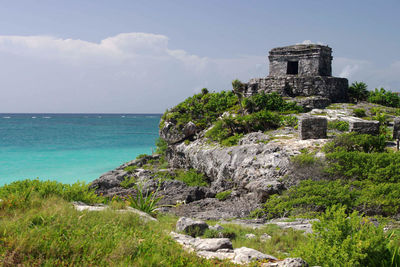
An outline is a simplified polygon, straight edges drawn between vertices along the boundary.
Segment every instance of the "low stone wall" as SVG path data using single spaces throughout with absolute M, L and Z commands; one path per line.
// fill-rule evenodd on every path
M 348 81 L 346 78 L 342 78 L 326 76 L 276 76 L 269 76 L 265 78 L 252 78 L 246 85 L 245 95 L 248 96 L 263 92 L 268 93 L 276 92 L 284 96 L 294 97 L 297 96 L 320 96 L 329 98 L 333 102 L 346 102 L 348 99 L 347 93 L 348 85 Z

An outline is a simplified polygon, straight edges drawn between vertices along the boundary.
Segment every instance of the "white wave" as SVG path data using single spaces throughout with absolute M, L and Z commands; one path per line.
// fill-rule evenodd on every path
M 2 118 L 6 119 L 10 119 L 12 117 L 6 116 Z
M 34 116 L 30 118 L 35 119 L 38 118 Z

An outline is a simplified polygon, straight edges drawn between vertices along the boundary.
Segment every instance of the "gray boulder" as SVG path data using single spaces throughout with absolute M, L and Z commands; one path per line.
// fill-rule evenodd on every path
M 242 264 L 246 264 L 252 262 L 250 261 L 267 260 L 276 260 L 278 259 L 270 255 L 265 254 L 253 249 L 245 247 L 241 247 L 234 250 L 235 256 L 233 260 L 233 263 Z
M 205 251 L 212 251 L 214 252 L 223 249 L 227 249 L 231 250 L 233 249 L 231 241 L 227 238 L 206 238 L 204 239 L 196 239 L 195 244 L 194 242 L 194 247 L 196 250 Z
M 176 230 L 179 232 L 183 232 L 190 235 L 202 235 L 207 228 L 208 230 L 208 224 L 203 221 L 199 220 L 194 220 L 190 218 L 184 217 L 180 217 L 176 224 Z
M 256 238 L 256 235 L 251 233 L 250 234 L 246 234 L 245 237 L 247 239 L 252 239 Z
M 196 134 L 197 130 L 198 130 L 196 126 L 193 122 L 189 122 L 182 128 L 179 127 L 175 124 L 169 121 L 165 122 L 164 127 L 159 131 L 160 137 L 164 139 L 168 144 L 174 144 L 182 141 Z
M 273 266 L 280 267 L 307 267 L 310 265 L 302 259 L 300 258 L 287 258 L 282 261 L 277 262 L 269 264 L 268 263 L 262 266 L 266 266 L 273 267 Z

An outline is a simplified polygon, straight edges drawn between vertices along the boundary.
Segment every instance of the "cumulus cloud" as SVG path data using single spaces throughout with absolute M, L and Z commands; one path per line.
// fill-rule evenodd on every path
M 372 61 L 339 57 L 334 59 L 333 64 L 333 74 L 337 76 L 342 77 L 348 78 L 350 83 L 356 81 L 363 81 L 367 83 L 370 90 L 377 88 L 383 87 L 390 90 L 395 91 L 400 91 L 400 61 L 396 61 L 388 66 L 384 67 L 380 67 L 376 66 Z
M 215 91 L 231 89 L 231 81 L 237 78 L 245 81 L 253 77 L 265 77 L 268 73 L 268 60 L 266 55 L 255 56 L 243 55 L 232 58 L 214 58 L 197 56 L 183 49 L 170 49 L 167 36 L 147 33 L 125 33 L 109 37 L 99 42 L 91 42 L 75 39 L 65 39 L 48 36 L 0 36 L 0 112 L 161 112 L 205 87 Z M 335 58 L 333 65 L 334 74 L 349 78 L 350 82 L 355 80 L 364 81 L 372 88 L 382 86 L 391 90 L 400 89 L 400 60 L 394 62 L 386 68 L 379 69 L 371 62 L 363 60 L 343 58 Z
M 2 97 L 0 112 L 161 112 L 204 87 L 214 90 L 230 89 L 231 80 L 237 78 L 245 80 L 257 76 L 266 76 L 267 69 L 260 66 L 267 66 L 266 57 L 243 56 L 227 59 L 200 57 L 184 50 L 170 49 L 168 45 L 168 38 L 163 35 L 144 33 L 124 33 L 104 39 L 97 43 L 73 39 L 62 39 L 49 36 L 0 36 L 0 90 Z

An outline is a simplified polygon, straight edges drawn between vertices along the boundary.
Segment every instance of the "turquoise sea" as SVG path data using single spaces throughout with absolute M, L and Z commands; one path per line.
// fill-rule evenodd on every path
M 158 125 L 161 115 L 157 114 L 0 114 L 0 186 L 20 179 L 35 178 L 56 180 L 65 183 L 71 183 L 81 181 L 89 182 L 97 178 L 102 174 L 134 158 L 139 154 L 150 153 L 155 149 L 155 142 L 158 137 Z

